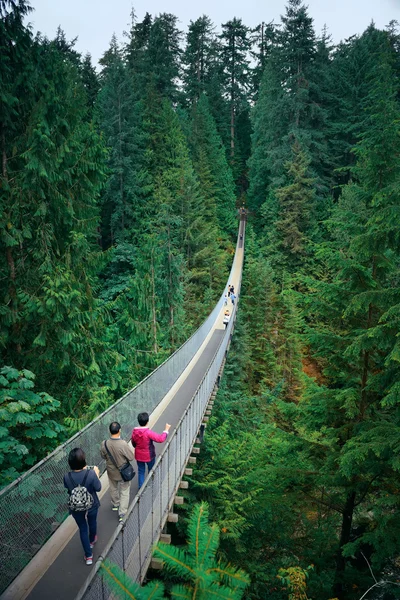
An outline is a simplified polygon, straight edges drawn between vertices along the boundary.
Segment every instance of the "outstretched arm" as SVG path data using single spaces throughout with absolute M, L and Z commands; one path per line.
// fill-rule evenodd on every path
M 150 439 L 156 442 L 161 443 L 165 441 L 167 437 L 169 430 L 171 426 L 167 423 L 165 427 L 164 431 L 162 434 L 158 434 L 150 429 L 148 433 L 150 438 Z

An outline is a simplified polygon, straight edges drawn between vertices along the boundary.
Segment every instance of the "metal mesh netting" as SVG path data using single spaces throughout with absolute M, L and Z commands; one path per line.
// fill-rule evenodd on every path
M 222 296 L 215 308 L 207 319 L 186 343 L 150 375 L 94 421 L 21 477 L 0 492 L 0 521 L 1 525 L 0 548 L 0 593 L 2 593 L 15 577 L 26 565 L 67 515 L 65 491 L 63 487 L 63 476 L 66 470 L 68 453 L 74 447 L 81 447 L 85 449 L 88 464 L 98 464 L 102 473 L 106 467 L 99 457 L 99 448 L 102 441 L 108 434 L 108 425 L 113 419 L 129 426 L 134 423 L 138 412 L 145 410 L 150 413 L 156 407 L 184 370 L 207 336 L 222 305 Z
M 67 515 L 66 495 L 63 485 L 63 476 L 66 470 L 68 454 L 73 447 L 85 447 L 88 464 L 98 464 L 102 473 L 106 466 L 99 458 L 99 448 L 102 441 L 108 434 L 108 424 L 115 419 L 124 424 L 133 424 L 139 411 L 152 412 L 185 369 L 210 332 L 224 303 L 224 292 L 210 315 L 201 326 L 176 352 L 145 379 L 87 426 L 21 477 L 0 492 L 0 522 L 1 526 L 0 547 L 0 593 L 2 593 L 18 574 L 29 562 Z M 182 430 L 179 448 L 170 447 L 176 435 L 171 438 L 167 453 L 159 467 L 160 471 L 157 500 L 151 499 L 150 504 L 159 503 L 159 515 L 165 516 L 175 493 L 176 481 L 182 467 L 182 459 L 189 452 L 202 415 L 202 410 L 199 399 L 185 416 L 187 430 Z M 125 546 L 119 538 L 115 542 L 109 558 L 121 566 L 126 564 L 128 548 L 130 557 L 133 553 L 135 558 L 131 562 L 133 579 L 139 579 L 143 574 L 144 562 L 149 560 L 151 546 L 157 535 L 147 544 L 139 535 L 146 510 L 133 508 L 132 514 L 137 511 L 136 521 L 131 515 L 129 528 L 121 537 L 126 540 Z M 100 591 L 96 598 L 109 598 L 108 586 L 103 582 L 92 586 Z M 213 366 L 220 360 L 216 358 L 202 385 L 216 369 L 215 378 L 220 367 Z M 201 406 L 208 400 L 206 389 L 199 393 L 202 399 Z M 154 530 L 154 514 L 151 527 L 144 521 L 144 531 Z M 184 439 L 187 451 L 183 451 L 181 446 Z M 224 337 L 223 345 L 228 342 L 229 334 Z M 180 457 L 176 465 L 176 451 Z M 228 327 L 230 332 L 233 317 Z M 160 529 L 160 521 L 155 525 Z M 231 273 L 235 267 L 235 258 Z M 146 539 L 152 536 L 148 533 Z
M 159 537 L 161 528 L 167 517 L 174 500 L 181 478 L 199 429 L 210 395 L 214 388 L 218 373 L 226 354 L 234 319 L 231 318 L 227 330 L 209 368 L 170 440 L 166 445 L 147 481 L 133 502 L 128 512 L 124 523 L 117 531 L 110 543 L 103 551 L 103 558 L 117 564 L 136 582 L 142 583 L 151 559 L 152 550 Z M 113 597 L 109 588 L 99 561 L 75 600 L 108 600 Z

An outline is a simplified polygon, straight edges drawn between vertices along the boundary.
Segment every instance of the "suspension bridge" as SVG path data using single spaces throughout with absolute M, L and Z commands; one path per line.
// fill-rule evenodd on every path
M 237 305 L 232 307 L 230 320 L 225 330 L 223 324 L 226 286 L 213 310 L 196 332 L 172 355 L 145 379 L 87 426 L 26 473 L 0 492 L 0 600 L 107 600 L 113 596 L 102 574 L 101 563 L 105 558 L 116 564 L 138 583 L 143 583 L 152 559 L 152 547 L 161 539 L 167 542 L 169 537 L 165 532 L 166 524 L 179 519 L 173 507 L 184 502 L 178 490 L 188 488 L 184 476 L 192 474 L 203 432 L 212 410 L 216 390 L 228 350 L 236 316 Z M 150 426 L 161 433 L 166 422 L 172 425 L 168 442 L 157 446 L 158 455 L 155 466 L 138 492 L 136 476 L 132 483 L 129 511 L 120 525 L 117 514 L 112 512 L 104 461 L 100 459 L 99 449 L 102 440 L 108 437 L 108 424 L 115 419 L 122 424 L 123 435 L 127 440 L 141 410 L 151 413 Z M 66 491 L 63 486 L 63 476 L 67 469 L 68 452 L 75 447 L 83 447 L 89 464 L 98 464 L 101 473 L 102 491 L 99 495 L 101 503 L 98 515 L 98 541 L 94 548 L 94 564 L 90 569 L 85 565 L 77 527 L 71 516 L 66 518 Z M 246 213 L 242 209 L 235 255 L 227 284 L 233 284 L 238 300 L 240 289 L 243 263 Z

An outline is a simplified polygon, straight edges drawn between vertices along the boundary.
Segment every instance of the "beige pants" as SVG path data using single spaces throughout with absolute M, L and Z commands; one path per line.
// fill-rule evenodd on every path
M 120 481 L 115 481 L 109 478 L 109 483 L 111 499 L 112 505 L 119 508 L 119 516 L 124 516 L 127 512 L 129 504 L 130 492 L 130 481 L 126 482 L 122 480 Z

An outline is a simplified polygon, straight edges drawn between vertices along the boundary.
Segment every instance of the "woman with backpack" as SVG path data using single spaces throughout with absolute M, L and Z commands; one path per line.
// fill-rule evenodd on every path
M 93 547 L 97 540 L 97 515 L 100 504 L 97 494 L 101 489 L 101 483 L 99 479 L 99 470 L 97 466 L 91 467 L 87 467 L 85 453 L 81 448 L 75 448 L 70 451 L 68 461 L 71 471 L 64 476 L 64 487 L 67 488 L 69 496 L 68 505 L 70 513 L 75 520 L 79 529 L 81 542 L 84 550 L 84 559 L 87 565 L 92 565 L 93 561 Z

